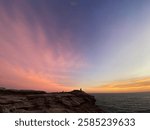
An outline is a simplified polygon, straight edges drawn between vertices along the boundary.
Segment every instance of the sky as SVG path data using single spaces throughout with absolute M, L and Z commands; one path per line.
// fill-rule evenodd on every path
M 43 90 L 51 92 L 54 91 L 69 91 L 82 88 L 86 92 L 138 92 L 150 91 L 150 0 L 68 0 L 4 0 L 0 0 L 0 87 L 15 89 L 26 89 Z

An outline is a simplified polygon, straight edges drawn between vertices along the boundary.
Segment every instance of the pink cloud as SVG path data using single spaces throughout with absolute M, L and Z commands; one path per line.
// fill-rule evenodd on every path
M 71 78 L 73 72 L 79 71 L 87 65 L 83 56 L 78 51 L 73 48 L 70 37 L 67 33 L 62 37 L 58 37 L 54 31 L 59 29 L 50 24 L 51 28 L 54 32 L 54 39 L 49 38 L 48 35 L 43 27 L 36 17 L 34 15 L 36 21 L 34 27 L 32 28 L 27 19 L 24 13 L 19 9 L 13 8 L 12 13 L 13 11 L 13 19 L 4 8 L 0 8 L 0 19 L 1 17 L 0 24 L 0 85 L 6 86 L 11 88 L 36 89 L 42 89 L 50 91 L 67 90 L 68 85 L 71 84 L 72 79 Z M 29 12 L 33 13 L 31 9 L 29 7 Z M 67 84 L 61 84 L 65 81 Z

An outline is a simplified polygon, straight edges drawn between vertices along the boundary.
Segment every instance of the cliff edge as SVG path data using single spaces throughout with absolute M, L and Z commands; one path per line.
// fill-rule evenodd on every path
M 95 100 L 94 96 L 92 96 L 82 91 L 78 90 L 70 91 L 72 92 L 47 93 L 43 91 L 22 90 L 14 90 L 2 88 L 0 88 L 0 112 L 5 113 L 39 113 L 64 113 L 62 112 L 67 113 L 94 113 L 103 112 L 99 107 L 95 105 L 96 100 Z

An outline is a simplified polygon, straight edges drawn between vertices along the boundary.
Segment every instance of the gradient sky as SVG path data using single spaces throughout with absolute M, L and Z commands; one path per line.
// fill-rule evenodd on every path
M 88 92 L 133 92 L 150 91 L 150 0 L 0 0 L 0 87 L 23 89 L 34 89 L 50 91 L 67 91 L 81 88 Z

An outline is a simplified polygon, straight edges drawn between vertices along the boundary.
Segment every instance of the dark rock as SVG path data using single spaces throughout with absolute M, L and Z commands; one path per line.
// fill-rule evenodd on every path
M 43 91 L 22 90 L 16 90 L 6 89 L 2 88 L 4 89 L 0 89 L 0 112 L 7 113 L 7 112 L 14 113 L 12 112 L 29 113 L 33 112 L 37 113 L 40 112 L 53 113 L 78 113 L 92 113 L 103 112 L 99 107 L 95 105 L 96 100 L 95 100 L 94 96 L 92 96 L 80 90 L 76 90 L 69 92 L 51 93 L 47 93 Z

